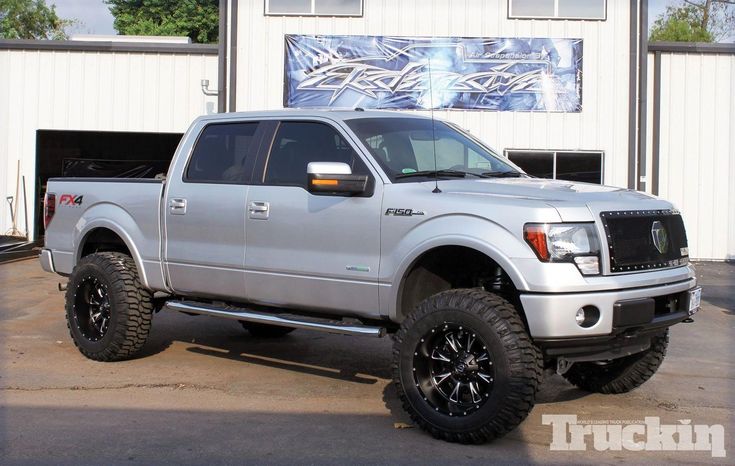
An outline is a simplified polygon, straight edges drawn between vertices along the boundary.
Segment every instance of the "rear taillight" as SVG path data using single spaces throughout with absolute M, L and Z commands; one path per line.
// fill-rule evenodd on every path
M 44 199 L 44 228 L 48 228 L 48 226 L 53 218 L 55 213 L 56 201 L 56 195 L 53 193 L 46 193 Z

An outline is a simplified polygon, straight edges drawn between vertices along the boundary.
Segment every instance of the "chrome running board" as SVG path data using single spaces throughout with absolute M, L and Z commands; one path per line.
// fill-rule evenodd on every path
M 320 319 L 303 316 L 272 314 L 251 311 L 246 309 L 230 307 L 223 307 L 212 304 L 187 301 L 167 301 L 165 307 L 169 309 L 189 314 L 196 314 L 257 323 L 302 329 L 313 330 L 336 334 L 369 336 L 381 338 L 387 333 L 385 328 L 360 325 L 350 325 L 340 321 Z

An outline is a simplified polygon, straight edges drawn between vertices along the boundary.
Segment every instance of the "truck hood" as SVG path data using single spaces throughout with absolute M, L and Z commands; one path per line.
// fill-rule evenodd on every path
M 494 178 L 492 179 L 475 179 L 443 180 L 438 183 L 443 193 L 453 195 L 487 197 L 502 201 L 498 198 L 510 198 L 541 202 L 555 208 L 563 221 L 593 221 L 601 211 L 673 209 L 671 204 L 655 197 L 641 192 L 610 186 L 533 178 Z M 423 183 L 429 186 L 433 189 L 433 183 Z

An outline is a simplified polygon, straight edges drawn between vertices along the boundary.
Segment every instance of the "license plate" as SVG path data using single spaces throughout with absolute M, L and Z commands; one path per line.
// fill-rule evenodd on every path
M 688 313 L 690 316 L 697 312 L 700 308 L 701 302 L 701 288 L 699 287 L 689 291 L 689 300 Z

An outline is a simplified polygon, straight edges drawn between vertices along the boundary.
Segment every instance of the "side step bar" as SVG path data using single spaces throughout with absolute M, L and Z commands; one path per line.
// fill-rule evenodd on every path
M 338 321 L 326 320 L 300 316 L 271 314 L 235 308 L 225 308 L 211 304 L 185 301 L 169 301 L 164 305 L 169 309 L 190 314 L 197 314 L 243 321 L 302 329 L 321 331 L 329 333 L 351 335 L 371 336 L 379 338 L 385 336 L 387 332 L 385 328 L 360 325 L 351 325 Z

